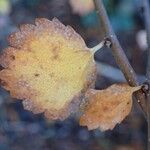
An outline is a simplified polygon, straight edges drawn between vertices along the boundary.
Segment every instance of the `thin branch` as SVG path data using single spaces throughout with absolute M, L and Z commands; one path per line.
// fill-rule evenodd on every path
M 148 149 L 150 149 L 150 90 L 149 88 L 149 92 L 148 92 L 146 97 L 147 99 L 146 98 L 147 102 L 147 109 L 148 107 L 147 112 L 147 116 L 148 130 Z
M 95 6 L 101 22 L 101 29 L 102 27 L 105 34 L 105 36 L 109 36 L 112 43 L 112 52 L 115 59 L 117 63 L 124 75 L 129 85 L 134 86 L 138 86 L 139 84 L 137 80 L 136 75 L 127 58 L 122 48 L 119 43 L 117 38 L 111 26 L 105 9 L 103 4 L 102 0 L 94 0 Z M 136 93 L 136 98 L 143 111 L 143 112 L 146 117 L 146 108 L 144 96 L 143 97 L 142 93 Z
M 148 51 L 148 60 L 146 74 L 147 77 L 150 81 L 150 5 L 149 0 L 143 0 L 144 12 L 145 24 L 147 36 Z
M 150 5 L 149 0 L 143 0 L 144 12 L 145 24 L 147 36 L 148 52 L 147 64 L 146 75 L 147 78 L 149 83 L 148 86 L 149 87 L 146 94 L 147 110 L 147 115 L 148 131 L 148 149 L 150 149 Z
M 147 145 L 147 149 L 150 150 L 150 108 L 149 110 L 150 106 L 150 82 L 145 82 L 142 87 L 142 89 L 145 94 L 146 101 L 147 107 L 147 123 L 148 135 L 147 138 L 148 136 Z

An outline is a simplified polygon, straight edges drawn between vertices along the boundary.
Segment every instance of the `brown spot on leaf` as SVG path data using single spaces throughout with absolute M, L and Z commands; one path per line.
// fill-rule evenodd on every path
M 106 106 L 103 107 L 104 112 L 108 110 L 109 108 Z
M 0 67 L 0 71 L 4 69 L 4 68 L 1 64 Z
M 13 55 L 12 55 L 9 57 L 13 60 L 15 60 L 15 56 Z
M 49 75 L 51 78 L 54 77 L 54 73 L 50 73 Z
M 52 50 L 53 55 L 53 59 L 58 59 L 59 57 L 59 48 L 58 47 L 54 47 Z
M 6 82 L 0 79 L 0 85 L 2 86 L 6 86 L 8 84 Z
M 40 74 L 36 73 L 33 75 L 36 77 L 40 76 Z

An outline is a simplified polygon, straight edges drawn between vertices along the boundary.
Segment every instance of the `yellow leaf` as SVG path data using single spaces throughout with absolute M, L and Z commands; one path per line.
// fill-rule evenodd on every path
M 86 96 L 87 102 L 86 106 L 85 106 L 83 114 L 80 119 L 80 125 L 85 126 L 87 126 L 89 130 L 95 129 L 98 128 L 102 131 L 113 129 L 117 123 L 119 123 L 130 113 L 132 105 L 132 93 L 140 88 L 141 87 L 131 87 L 125 84 L 115 84 L 103 90 L 97 90 L 91 89 L 87 92 Z
M 95 67 L 95 63 L 93 59 L 93 55 L 90 51 L 86 46 L 84 40 L 69 26 L 65 26 L 56 19 L 53 19 L 52 21 L 42 18 L 37 20 L 36 18 L 35 25 L 27 24 L 21 26 L 19 31 L 10 35 L 8 39 L 10 47 L 6 48 L 0 58 L 0 64 L 5 68 L 0 73 L 0 79 L 3 83 L 3 87 L 9 91 L 12 97 L 24 100 L 23 101 L 24 108 L 33 112 L 34 113 L 40 113 L 44 112 L 45 116 L 49 119 L 55 120 L 56 119 L 64 119 L 69 116 L 71 112 L 77 111 L 79 104 L 87 89 L 94 86 L 95 81 L 96 71 Z

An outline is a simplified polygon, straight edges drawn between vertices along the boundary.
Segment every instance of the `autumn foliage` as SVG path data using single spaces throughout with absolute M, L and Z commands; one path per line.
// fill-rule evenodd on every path
M 80 125 L 85 126 L 87 126 L 89 130 L 93 129 L 100 128 L 101 131 L 104 131 L 109 129 L 113 129 L 117 123 L 121 123 L 122 120 L 130 113 L 132 105 L 132 93 L 140 88 L 138 87 L 131 87 L 126 84 L 115 84 L 103 90 L 99 90 L 89 89 L 91 90 L 87 91 L 86 98 L 88 102 L 87 106 L 85 107 L 84 112 L 80 119 Z
M 11 96 L 18 99 L 22 99 L 24 108 L 35 113 L 44 113 L 45 117 L 51 120 L 57 120 L 55 119 L 65 120 L 70 114 L 81 110 L 81 104 L 85 106 L 82 107 L 83 114 L 80 119 L 80 125 L 86 126 L 90 129 L 100 128 L 102 131 L 110 129 L 113 129 L 116 124 L 121 122 L 130 112 L 132 104 L 132 93 L 138 89 L 124 85 L 114 85 L 105 90 L 93 90 L 96 77 L 96 69 L 93 54 L 90 49 L 86 46 L 84 41 L 79 34 L 78 34 L 69 26 L 65 26 L 56 19 L 50 21 L 46 19 L 36 19 L 35 25 L 28 24 L 26 25 L 21 25 L 19 31 L 10 35 L 8 39 L 9 47 L 4 50 L 0 58 L 0 64 L 5 68 L 0 73 L 0 79 L 3 87 L 10 92 Z M 86 99 L 85 103 L 82 102 Z

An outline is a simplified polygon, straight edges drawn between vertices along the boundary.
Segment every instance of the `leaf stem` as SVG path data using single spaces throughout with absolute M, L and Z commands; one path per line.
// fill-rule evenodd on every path
M 104 47 L 105 43 L 105 41 L 100 42 L 98 45 L 97 45 L 92 48 L 90 48 L 90 50 L 93 54 L 99 50 Z
M 99 44 L 92 48 L 90 48 L 90 50 L 93 54 L 105 46 L 109 48 L 112 46 L 112 43 L 110 38 L 109 37 L 105 37 L 102 42 L 99 43 Z

